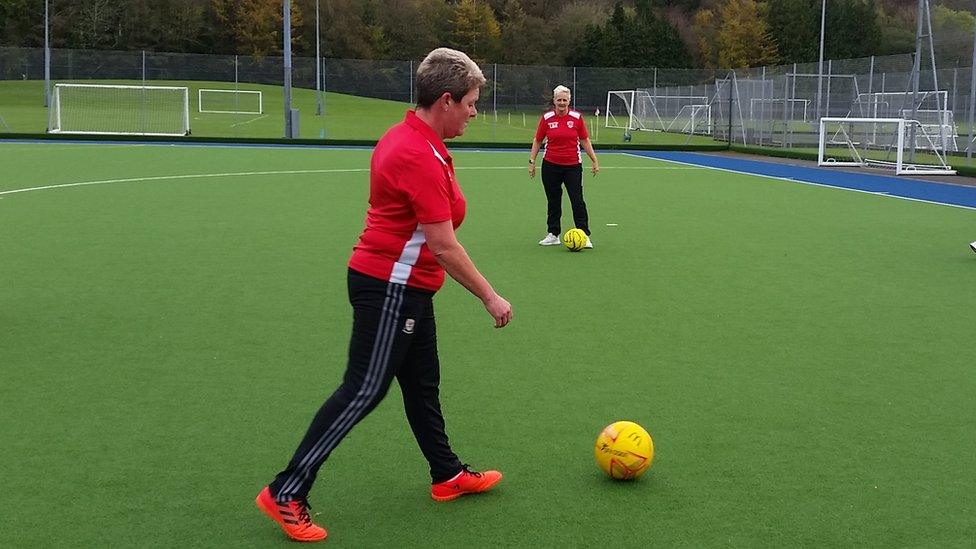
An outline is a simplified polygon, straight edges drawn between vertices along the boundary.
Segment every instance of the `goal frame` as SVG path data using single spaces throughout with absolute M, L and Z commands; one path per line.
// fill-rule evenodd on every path
M 913 124 L 915 130 L 921 132 L 921 137 L 931 142 L 931 139 L 925 131 L 923 126 L 919 121 L 902 118 L 859 118 L 837 117 L 822 117 L 819 123 L 818 167 L 867 167 L 872 166 L 895 167 L 895 175 L 953 175 L 957 173 L 946 163 L 945 156 L 932 144 L 934 150 L 926 150 L 925 154 L 932 154 L 941 162 L 936 165 L 905 161 L 906 130 L 913 129 L 909 126 Z M 863 157 L 852 142 L 848 141 L 848 150 L 852 155 L 852 160 L 840 160 L 828 157 L 826 149 L 827 139 L 827 125 L 843 123 L 895 124 L 897 128 L 896 149 L 895 153 L 896 157 L 895 162 L 874 160 Z
M 949 95 L 947 90 L 918 90 L 917 92 L 911 91 L 888 91 L 864 93 L 859 93 L 853 102 L 851 112 L 856 108 L 863 113 L 867 109 L 867 117 L 882 118 L 893 115 L 899 116 L 904 111 L 912 112 L 912 103 L 920 99 L 920 103 L 916 105 L 916 110 L 938 110 L 945 111 L 949 110 Z M 927 101 L 934 101 L 937 109 L 921 108 Z M 899 104 L 893 104 L 900 99 Z
M 749 116 L 750 120 L 756 120 L 761 117 L 756 114 L 763 114 L 768 111 L 772 114 L 774 107 L 784 106 L 784 114 L 789 110 L 790 120 L 793 120 L 793 113 L 802 109 L 802 121 L 808 121 L 811 100 L 803 98 L 771 98 L 752 97 L 750 99 Z
M 649 89 L 640 88 L 632 90 L 611 90 L 607 92 L 606 110 L 604 116 L 604 128 L 620 128 L 630 131 L 651 131 L 688 134 L 711 135 L 713 127 L 711 112 L 711 105 L 707 96 L 687 95 L 651 95 Z M 611 109 L 611 99 L 615 96 L 620 99 L 627 109 L 627 126 L 621 125 L 622 117 L 618 118 Z M 665 102 L 672 101 L 690 101 L 682 105 L 677 105 L 677 111 L 662 113 L 658 106 L 659 101 Z M 701 129 L 699 122 L 703 123 L 704 131 L 696 131 Z
M 634 127 L 634 105 L 636 94 L 636 90 L 609 90 L 607 93 L 606 107 L 604 113 L 604 128 L 616 128 L 628 130 L 643 129 Z M 624 103 L 627 109 L 627 113 L 628 117 L 626 126 L 621 126 L 617 121 L 617 117 L 612 114 L 611 109 L 611 100 L 613 96 L 619 97 Z M 629 94 L 629 98 L 625 97 Z
M 671 122 L 661 131 L 684 134 L 712 135 L 713 123 L 711 112 L 711 105 L 707 104 L 688 104 L 682 106 Z M 696 131 L 700 126 L 700 122 L 704 122 L 704 131 Z M 687 111 L 691 113 L 684 117 L 681 115 Z M 675 125 L 680 123 L 680 129 Z
M 170 86 L 150 86 L 128 85 L 58 83 L 56 83 L 53 89 L 48 133 L 63 134 L 92 135 L 127 135 L 150 136 L 184 136 L 190 134 L 189 117 L 188 87 Z M 62 130 L 62 119 L 61 90 L 69 88 L 127 89 L 140 90 L 173 90 L 182 91 L 183 108 L 182 113 L 182 133 L 160 132 L 97 131 L 85 130 Z

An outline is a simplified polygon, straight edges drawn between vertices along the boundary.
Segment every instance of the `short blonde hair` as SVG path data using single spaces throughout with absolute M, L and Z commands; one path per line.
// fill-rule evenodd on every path
M 430 52 L 418 67 L 416 75 L 417 107 L 430 107 L 446 92 L 451 94 L 452 99 L 459 101 L 470 91 L 485 84 L 486 80 L 480 68 L 463 52 L 447 48 L 437 48 Z
M 563 85 L 557 85 L 553 90 L 553 99 L 559 93 L 564 92 L 568 94 L 570 94 L 570 98 L 572 95 L 571 90 L 567 87 Z

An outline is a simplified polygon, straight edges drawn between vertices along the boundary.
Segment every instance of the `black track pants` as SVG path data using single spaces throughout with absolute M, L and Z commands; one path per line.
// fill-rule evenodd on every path
M 587 210 L 583 195 L 582 172 L 582 164 L 567 166 L 551 163 L 543 160 L 541 171 L 542 180 L 548 204 L 547 227 L 549 233 L 559 235 L 561 231 L 562 186 L 565 185 L 571 203 L 575 227 L 581 229 L 588 235 L 590 234 Z
M 408 421 L 422 452 L 430 464 L 430 473 L 434 483 L 451 478 L 461 470 L 460 461 L 450 448 L 439 403 L 439 367 L 432 293 L 366 276 L 350 269 L 348 277 L 349 298 L 353 307 L 354 317 L 347 367 L 343 382 L 320 408 L 286 469 L 280 472 L 270 486 L 272 494 L 280 501 L 306 497 L 322 464 L 347 433 L 383 400 L 395 376 L 400 385 Z

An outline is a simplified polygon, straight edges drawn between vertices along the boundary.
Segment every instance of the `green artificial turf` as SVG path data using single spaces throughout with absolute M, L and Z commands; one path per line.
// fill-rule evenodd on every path
M 967 547 L 976 536 L 976 440 L 972 338 L 976 258 L 966 245 L 974 236 L 974 211 L 604 153 L 600 176 L 585 178 L 595 249 L 577 253 L 535 244 L 545 234 L 545 202 L 540 183 L 525 176 L 525 153 L 456 152 L 457 174 L 469 201 L 468 216 L 458 235 L 477 265 L 515 310 L 512 325 L 497 331 L 478 301 L 451 280 L 437 296 L 443 406 L 452 443 L 464 462 L 506 474 L 497 490 L 442 505 L 430 500 L 428 471 L 406 423 L 397 387 L 334 451 L 311 494 L 313 513 L 330 531 L 329 545 L 339 547 Z M 287 461 L 316 409 L 341 379 L 351 318 L 345 292 L 346 260 L 361 228 L 367 199 L 369 151 L 357 150 L 0 143 L 0 323 L 1 467 L 8 504 L 0 519 L 0 545 L 11 547 L 292 547 L 252 503 L 255 495 Z M 654 466 L 637 482 L 612 482 L 595 467 L 592 445 L 602 426 L 619 419 L 637 421 L 654 436 Z M 11 190 L 84 183 L 15 193 Z
M 378 140 L 390 125 L 391 120 L 401 119 L 411 104 L 328 92 L 323 93 L 323 116 L 317 116 L 317 93 L 313 89 L 292 88 L 292 107 L 300 111 L 299 137 L 309 139 Z M 284 136 L 284 111 L 282 86 L 242 84 L 236 89 L 261 91 L 263 98 L 263 115 L 198 113 L 198 88 L 235 90 L 235 83 L 195 81 L 159 81 L 145 82 L 152 86 L 188 86 L 188 95 L 191 135 L 195 137 L 248 138 L 280 138 Z M 44 104 L 43 81 L 0 81 L 0 115 L 7 125 L 0 124 L 0 133 L 45 133 L 47 126 L 48 114 Z M 506 142 L 531 144 L 541 110 L 491 112 L 491 104 L 478 104 L 480 113 L 460 140 L 474 142 Z M 716 145 L 716 141 L 709 137 L 659 132 L 632 132 L 629 143 L 667 145 Z M 592 113 L 587 113 L 593 144 L 623 144 L 623 129 L 598 127 Z M 142 81 L 124 80 L 77 80 L 72 83 L 142 85 Z

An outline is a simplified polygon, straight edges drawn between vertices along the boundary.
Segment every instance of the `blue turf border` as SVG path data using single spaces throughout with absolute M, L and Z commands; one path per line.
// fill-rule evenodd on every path
M 745 174 L 767 176 L 845 189 L 849 189 L 947 205 L 976 209 L 976 187 L 972 187 L 901 177 L 872 174 L 861 174 L 827 168 L 816 168 L 698 153 L 655 151 L 632 151 L 628 154 L 662 160 L 732 171 Z

